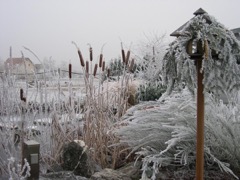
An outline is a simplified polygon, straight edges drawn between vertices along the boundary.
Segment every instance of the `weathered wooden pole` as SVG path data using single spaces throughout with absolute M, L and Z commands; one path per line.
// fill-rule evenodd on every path
M 202 58 L 198 58 L 197 60 L 196 58 L 197 78 L 197 86 L 198 84 L 197 91 L 197 136 L 196 155 L 196 180 L 203 180 L 204 178 L 204 94 L 203 75 L 204 75 L 202 71 L 201 73 L 202 62 Z

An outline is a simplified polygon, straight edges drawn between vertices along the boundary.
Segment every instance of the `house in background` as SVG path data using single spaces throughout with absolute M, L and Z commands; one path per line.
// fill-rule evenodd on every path
M 36 73 L 43 73 L 44 71 L 43 65 L 41 64 L 35 64 L 35 67 Z
M 240 28 L 236 28 L 231 30 L 239 41 L 240 39 Z
M 13 74 L 18 76 L 20 79 L 24 77 L 25 77 L 26 74 L 32 76 L 35 72 L 35 66 L 32 61 L 28 58 L 8 58 L 4 63 L 5 72 L 9 74 Z

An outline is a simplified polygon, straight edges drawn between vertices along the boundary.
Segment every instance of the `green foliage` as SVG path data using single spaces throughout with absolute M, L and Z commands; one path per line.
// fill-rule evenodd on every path
M 128 73 L 129 68 L 128 70 L 129 66 L 128 66 L 129 64 L 128 62 L 128 65 L 125 65 L 120 58 L 119 59 L 115 59 L 111 61 L 109 67 L 111 76 L 120 76 L 124 74 L 124 71 L 125 69 Z M 136 64 L 135 63 L 130 71 L 132 73 L 133 73 L 137 70 L 137 66 L 140 66 Z
M 123 75 L 124 65 L 121 59 L 119 58 L 120 59 L 115 59 L 111 61 L 109 66 L 111 67 L 109 67 L 111 74 L 111 76 L 119 76 Z
M 148 82 L 150 83 L 148 83 L 141 85 L 140 86 L 138 90 L 138 99 L 141 101 L 150 101 L 159 99 L 166 90 L 166 87 L 160 84 L 154 83 Z

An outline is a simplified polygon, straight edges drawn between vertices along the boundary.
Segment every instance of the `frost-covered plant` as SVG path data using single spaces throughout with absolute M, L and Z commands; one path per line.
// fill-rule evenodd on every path
M 16 164 L 15 159 L 12 157 L 8 159 L 8 167 L 9 177 L 10 175 L 9 180 L 23 180 L 27 178 L 28 176 L 29 178 L 31 174 L 30 173 L 31 168 L 29 164 L 25 158 L 24 160 L 24 164 L 22 168 L 20 164 Z
M 164 81 L 169 85 L 168 93 L 170 93 L 175 82 L 179 88 L 184 83 L 193 93 L 196 86 L 196 68 L 194 62 L 186 51 L 189 41 L 196 39 L 201 42 L 204 50 L 202 69 L 204 76 L 203 83 L 206 91 L 210 91 L 216 94 L 227 94 L 240 88 L 240 69 L 239 65 L 240 43 L 232 32 L 226 28 L 213 17 L 205 13 L 199 14 L 194 17 L 178 31 L 180 35 L 175 41 L 171 43 L 167 52 L 164 58 L 163 66 L 164 72 Z
M 0 139 L 0 177 L 5 177 L 9 176 L 8 165 L 8 159 L 14 158 L 16 164 L 17 162 L 21 164 L 22 159 L 21 155 L 23 141 L 31 139 L 40 143 L 40 170 L 45 169 L 41 172 L 45 173 L 53 164 L 61 164 L 61 150 L 63 145 L 75 139 L 79 138 L 79 133 L 81 126 L 78 116 L 78 114 L 81 110 L 81 101 L 76 91 L 81 91 L 78 89 L 74 91 L 68 78 L 63 85 L 63 80 L 59 76 L 55 74 L 54 77 L 48 80 L 45 76 L 47 76 L 46 71 L 41 76 L 43 77 L 34 75 L 33 83 L 29 84 L 27 80 L 28 73 L 26 75 L 26 81 L 18 81 L 15 74 L 2 74 L 1 78 L 2 82 L 0 88 Z
M 161 84 L 157 83 L 158 82 L 152 83 L 154 82 L 149 82 L 147 83 L 146 81 L 146 83 L 139 86 L 138 93 L 138 97 L 140 101 L 145 101 L 158 100 L 165 91 L 166 89 L 166 87 Z
M 154 33 L 150 35 L 145 35 L 145 39 L 144 40 L 140 42 L 138 49 L 139 51 L 136 56 L 138 61 L 136 68 L 137 76 L 144 79 L 145 80 L 151 82 L 161 82 L 162 80 L 162 62 L 163 56 L 165 52 L 165 45 L 164 38 L 165 40 L 165 35 L 159 35 L 155 33 Z
M 111 72 L 111 76 L 121 76 L 123 73 L 124 65 L 121 59 L 119 58 L 120 59 L 115 59 L 111 60 L 110 65 L 109 63 L 109 68 Z
M 144 102 L 129 109 L 124 117 L 121 128 L 116 131 L 121 140 L 121 143 L 125 143 L 132 147 L 132 152 L 136 152 L 136 153 L 143 163 L 142 168 L 143 173 L 142 177 L 149 175 L 149 171 L 151 171 L 150 175 L 152 179 L 156 179 L 157 175 L 161 169 L 161 167 L 172 166 L 177 166 L 184 167 L 187 169 L 195 165 L 196 147 L 196 106 L 194 98 L 189 91 L 184 90 L 183 93 L 174 93 L 162 101 Z M 205 143 L 204 148 L 206 169 L 217 169 L 217 167 L 222 171 L 230 174 L 237 178 L 235 173 L 239 173 L 240 150 L 238 142 L 240 142 L 240 132 L 239 134 L 240 122 L 239 105 L 232 106 L 224 104 L 215 99 L 212 95 L 206 94 L 207 97 L 205 119 Z
M 84 79 L 86 90 L 86 95 L 84 107 L 84 116 L 83 139 L 88 147 L 89 147 L 92 159 L 99 164 L 102 168 L 106 167 L 110 167 L 115 168 L 121 163 L 120 157 L 120 153 L 121 148 L 110 145 L 117 143 L 118 139 L 113 135 L 111 131 L 113 126 L 126 111 L 129 107 L 129 101 L 130 93 L 131 89 L 129 85 L 132 80 L 132 68 L 134 64 L 134 60 L 130 60 L 130 51 L 128 51 L 126 55 L 125 52 L 122 48 L 122 62 L 116 61 L 115 65 L 118 67 L 113 67 L 110 69 L 105 66 L 105 62 L 103 59 L 103 53 L 100 54 L 99 63 L 95 64 L 92 72 L 90 67 L 93 63 L 93 60 L 90 58 L 90 61 L 84 59 L 79 48 L 78 49 L 78 53 L 81 65 L 84 75 Z M 116 83 L 110 81 L 110 77 L 112 74 L 111 70 L 115 70 L 115 68 L 119 71 L 119 77 Z M 91 57 L 92 52 L 92 48 L 90 46 L 90 56 Z M 107 74 L 105 82 L 102 77 L 106 75 Z M 115 87 L 112 85 L 115 84 Z

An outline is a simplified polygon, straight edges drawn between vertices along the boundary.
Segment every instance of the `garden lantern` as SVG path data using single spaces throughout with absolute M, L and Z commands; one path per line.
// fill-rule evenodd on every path
M 170 35 L 178 38 L 175 41 L 171 43 L 168 51 L 165 56 L 163 61 L 164 79 L 168 87 L 167 92 L 169 95 L 176 84 L 180 89 L 186 86 L 193 94 L 197 88 L 197 125 L 196 132 L 197 130 L 196 161 L 196 180 L 203 180 L 204 176 L 204 92 L 210 92 L 217 98 L 221 99 L 223 95 L 228 95 L 228 101 L 235 97 L 236 92 L 238 92 L 240 88 L 240 68 L 239 63 L 240 45 L 238 40 L 232 31 L 228 30 L 213 17 L 200 8 L 194 14 L 195 16 L 186 23 L 180 27 Z
M 203 70 L 201 73 L 201 70 L 204 52 L 202 44 L 200 40 L 194 39 L 189 41 L 187 48 L 187 52 L 190 56 L 192 60 L 194 60 L 196 65 L 197 79 L 197 135 L 196 156 L 196 179 L 199 180 L 203 180 L 204 170 L 204 96 L 203 75 Z
M 203 180 L 204 174 L 204 96 L 203 75 L 203 71 L 201 71 L 202 64 L 204 52 L 204 47 L 201 39 L 197 39 L 197 38 L 193 36 L 187 43 L 186 47 L 186 51 L 187 53 L 194 62 L 196 66 L 197 82 L 197 135 L 196 156 L 196 179 L 199 180 Z M 182 35 L 178 32 L 178 31 L 182 29 L 187 23 L 186 23 L 173 33 L 172 32 L 171 36 L 175 36 L 177 37 Z M 200 8 L 200 9 L 195 12 L 194 15 L 198 15 L 206 13 L 204 10 Z

